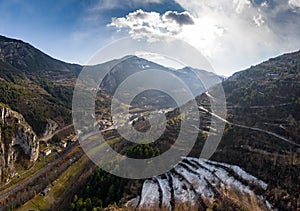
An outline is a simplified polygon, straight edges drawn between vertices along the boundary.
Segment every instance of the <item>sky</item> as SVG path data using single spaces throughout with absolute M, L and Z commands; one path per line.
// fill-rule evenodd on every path
M 20 39 L 31 44 L 51 56 L 64 61 L 73 63 L 86 64 L 96 52 L 115 41 L 128 36 L 135 40 L 142 39 L 151 44 L 172 37 L 186 42 L 194 47 L 204 55 L 212 66 L 217 74 L 229 76 L 235 72 L 245 69 L 273 57 L 289 52 L 300 50 L 300 0 L 156 0 L 55 0 L 49 1 L 27 0 L 0 0 L 0 34 L 9 37 Z

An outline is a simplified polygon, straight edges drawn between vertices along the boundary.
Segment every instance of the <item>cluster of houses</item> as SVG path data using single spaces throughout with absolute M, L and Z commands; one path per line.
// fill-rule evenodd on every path
M 42 154 L 45 156 L 49 156 L 52 152 L 53 151 L 49 148 L 45 148 L 47 149 L 43 150 Z
M 51 187 L 47 186 L 49 187 L 47 187 L 39 194 L 42 196 L 46 196 L 51 189 Z
M 109 128 L 113 126 L 113 122 L 105 119 L 102 119 L 97 122 L 98 126 L 99 129 L 102 130 Z
M 57 145 L 57 146 L 53 148 L 53 147 L 51 148 L 49 143 L 43 143 L 45 144 L 45 148 L 41 151 L 41 154 L 46 157 L 48 156 L 55 151 L 58 152 L 60 152 L 65 149 L 70 145 L 78 141 L 77 136 L 73 135 L 70 135 L 66 138 L 60 141 Z

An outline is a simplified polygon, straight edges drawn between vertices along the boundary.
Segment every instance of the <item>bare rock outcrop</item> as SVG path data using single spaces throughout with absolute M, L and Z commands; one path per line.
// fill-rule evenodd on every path
M 38 139 L 36 135 L 32 129 L 25 120 L 22 115 L 4 106 L 0 105 L 0 125 L 1 123 L 0 132 L 0 181 L 5 181 L 15 173 L 18 167 L 23 168 L 27 168 L 33 164 L 37 160 L 39 153 L 39 144 Z

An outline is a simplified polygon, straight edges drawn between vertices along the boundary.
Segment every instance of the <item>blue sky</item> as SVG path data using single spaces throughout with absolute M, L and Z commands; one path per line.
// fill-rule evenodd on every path
M 201 51 L 213 65 L 217 73 L 227 75 L 279 54 L 300 49 L 300 33 L 299 29 L 300 21 L 300 0 L 226 0 L 222 1 L 214 0 L 122 0 L 55 0 L 49 1 L 27 0 L 0 0 L 0 35 L 21 39 L 30 43 L 53 57 L 69 62 L 84 64 L 99 50 L 113 41 L 129 35 L 134 39 L 145 38 L 152 42 L 165 36 L 173 36 L 189 43 Z
M 117 1 L 109 7 L 101 4 L 107 4 L 108 1 L 90 0 L 80 1 L 82 0 L 57 0 L 49 1 L 27 0 L 0 0 L 0 34 L 10 37 L 21 39 L 31 44 L 54 57 L 66 61 L 84 64 L 97 50 L 113 40 L 127 35 L 121 33 L 113 35 L 114 30 L 106 26 L 111 22 L 112 17 L 121 17 L 142 7 L 146 11 L 156 11 L 162 13 L 168 10 L 183 11 L 185 10 L 177 4 L 171 1 L 164 1 L 168 3 L 142 3 L 138 1 L 133 1 L 129 3 L 125 1 Z
M 73 32 L 77 30 L 78 27 L 80 27 L 80 23 L 85 11 L 92 3 L 91 1 L 56 0 L 50 1 L 38 1 L 30 0 L 26 1 L 18 0 L 4 0 L 0 2 L 0 33 L 3 35 L 15 38 L 21 39 L 32 44 L 38 48 L 55 57 L 72 61 L 72 59 L 66 55 L 69 52 L 61 47 L 68 48 L 71 44 L 68 40 Z M 76 61 L 75 57 L 73 61 Z

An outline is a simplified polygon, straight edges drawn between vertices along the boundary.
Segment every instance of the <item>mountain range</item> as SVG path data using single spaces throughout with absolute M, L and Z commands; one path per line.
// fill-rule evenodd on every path
M 220 80 L 225 92 L 227 103 L 227 118 L 222 120 L 227 124 L 219 147 L 212 157 L 214 161 L 194 160 L 190 157 L 198 157 L 208 134 L 214 135 L 214 124 L 205 120 L 212 115 L 209 100 L 218 100 L 208 95 L 216 89 L 214 79 L 208 89 L 204 89 L 202 84 L 195 80 L 195 72 L 207 80 L 218 77 L 212 73 L 187 67 L 180 70 L 174 70 L 135 56 L 130 56 L 91 67 L 89 69 L 100 70 L 108 67 L 110 71 L 99 87 L 106 93 L 100 93 L 99 101 L 96 105 L 96 114 L 108 113 L 111 97 L 119 85 L 127 78 L 135 73 L 150 69 L 158 69 L 175 75 L 184 81 L 192 91 L 203 113 L 200 128 L 197 127 L 198 139 L 188 158 L 180 164 L 172 171 L 158 177 L 138 182 L 136 194 L 130 199 L 141 200 L 132 207 L 147 207 L 155 209 L 172 194 L 177 193 L 177 202 L 185 194 L 189 195 L 188 201 L 198 200 L 200 194 L 188 188 L 189 182 L 183 181 L 182 176 L 195 181 L 195 175 L 210 174 L 219 175 L 218 182 L 208 181 L 211 177 L 204 177 L 195 184 L 194 190 L 200 190 L 204 183 L 209 186 L 208 191 L 216 191 L 224 196 L 229 192 L 223 187 L 235 187 L 228 193 L 238 196 L 231 199 L 229 204 L 219 202 L 222 196 L 216 196 L 217 200 L 216 204 L 204 203 L 207 208 L 251 209 L 251 200 L 258 204 L 257 209 L 266 210 L 272 209 L 285 210 L 296 210 L 300 208 L 300 111 L 300 51 L 273 58 L 260 64 L 236 73 L 224 81 Z M 72 123 L 71 115 L 73 91 L 77 78 L 84 67 L 76 64 L 69 64 L 50 57 L 29 44 L 22 41 L 0 36 L 0 100 L 2 113 L 11 113 L 0 120 L 6 123 L 6 128 L 1 127 L 1 153 L 8 155 L 2 158 L 1 165 L 7 163 L 4 159 L 11 158 L 13 162 L 26 156 L 25 162 L 31 165 L 37 158 L 35 152 L 38 148 L 37 139 L 52 133 L 56 130 Z M 115 130 L 104 132 L 112 147 L 119 152 L 135 158 L 154 157 L 157 153 L 166 151 L 178 134 L 180 127 L 179 109 L 175 109 L 167 113 L 170 126 L 161 138 L 161 142 L 140 148 L 128 143 L 117 134 Z M 152 103 L 162 109 L 190 105 L 176 105 L 168 96 L 161 93 L 147 93 L 132 106 L 139 108 Z M 166 178 L 174 177 L 177 181 L 177 192 L 167 188 Z M 84 199 L 95 197 L 88 194 L 93 192 L 85 189 L 84 194 L 78 190 L 78 194 Z M 11 133 L 4 133 L 12 125 L 17 126 Z M 137 121 L 136 127 L 144 128 L 144 123 Z M 239 191 L 234 191 L 240 183 L 244 185 Z M 163 183 L 164 190 L 158 188 L 157 183 Z M 125 191 L 117 194 L 127 199 Z M 16 135 L 21 131 L 27 131 L 24 136 Z M 154 199 L 148 194 L 155 189 Z M 254 186 L 245 176 L 253 178 Z M 1 166 L 3 172 L 8 172 L 7 167 Z M 11 140 L 18 140 L 11 148 Z M 133 184 L 122 180 L 122 184 Z M 168 200 L 164 205 L 171 206 Z M 163 197 L 158 199 L 157 192 Z M 20 139 L 28 141 L 26 145 Z M 252 189 L 248 191 L 246 183 Z M 230 174 L 241 174 L 234 177 Z M 239 202 L 235 201 L 240 195 Z M 149 204 L 146 199 L 152 200 Z

